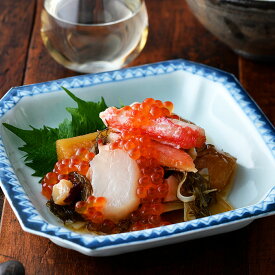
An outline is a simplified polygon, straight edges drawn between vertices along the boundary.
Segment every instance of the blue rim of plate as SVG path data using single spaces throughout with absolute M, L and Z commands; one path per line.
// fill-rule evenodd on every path
M 167 236 L 172 236 L 187 232 L 194 231 L 228 223 L 270 214 L 275 211 L 275 187 L 273 187 L 267 195 L 261 202 L 254 205 L 211 216 L 198 219 L 191 221 L 174 224 L 151 229 L 125 233 L 101 236 L 85 236 L 71 231 L 61 226 L 57 226 L 50 224 L 43 219 L 33 205 L 24 190 L 21 186 L 12 168 L 4 148 L 4 145 L 0 136 L 0 184 L 18 219 L 24 230 L 39 235 L 60 241 L 68 244 L 75 245 L 88 249 L 97 250 L 102 248 L 113 247 L 123 244 L 128 244 L 142 241 L 155 239 Z M 189 61 L 178 59 L 118 70 L 109 72 L 77 76 L 58 80 L 12 88 L 8 92 L 0 101 L 0 118 L 11 109 L 25 96 L 34 96 L 38 94 L 55 92 L 61 89 L 60 85 L 70 89 L 74 88 L 89 87 L 101 84 L 160 75 L 172 73 L 178 71 L 183 71 L 200 76 L 214 82 L 221 83 L 250 120 L 261 136 L 268 149 L 275 159 L 275 134 L 274 127 L 266 117 L 257 105 L 241 86 L 237 79 L 232 75 L 218 69 Z

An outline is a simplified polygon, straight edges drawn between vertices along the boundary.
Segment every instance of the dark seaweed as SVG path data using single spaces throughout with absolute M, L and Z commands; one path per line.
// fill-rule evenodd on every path
M 76 172 L 70 172 L 69 175 L 68 179 L 73 183 L 73 186 L 70 191 L 69 195 L 64 201 L 64 202 L 69 205 L 59 205 L 55 204 L 53 200 L 49 200 L 46 204 L 49 208 L 52 213 L 59 218 L 64 222 L 69 221 L 83 221 L 83 220 L 82 216 L 75 211 L 75 203 L 78 201 L 86 201 L 87 198 L 92 195 L 93 190 L 91 184 L 88 179 L 84 176 L 83 176 Z
M 66 221 L 70 221 L 74 222 L 79 221 L 83 221 L 83 219 L 81 215 L 76 212 L 75 213 L 75 209 L 74 205 L 59 205 L 55 204 L 53 200 L 51 198 L 46 204 L 47 207 L 49 207 L 50 211 L 61 220 L 65 223 Z
M 195 197 L 195 201 L 190 202 L 189 205 L 193 212 L 196 218 L 199 218 L 211 215 L 210 211 L 209 210 L 209 206 L 212 200 L 215 199 L 215 193 L 217 192 L 209 192 L 211 193 L 204 192 L 210 189 L 210 185 L 208 180 L 207 180 L 202 176 L 198 173 L 188 173 L 185 181 L 181 189 L 181 193 L 183 194 L 187 194 L 187 196 L 194 195 Z
M 75 203 L 78 201 L 86 201 L 88 197 L 92 195 L 93 192 L 91 183 L 90 182 L 86 177 L 76 172 L 70 172 L 69 175 L 68 180 L 70 180 L 73 184 L 73 186 L 70 191 L 69 196 L 63 201 L 66 203 L 71 203 L 69 204 Z

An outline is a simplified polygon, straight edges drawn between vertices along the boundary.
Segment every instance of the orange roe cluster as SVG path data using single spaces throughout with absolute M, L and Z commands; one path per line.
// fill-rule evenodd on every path
M 168 192 L 168 184 L 164 180 L 164 169 L 159 165 L 157 161 L 153 158 L 149 159 L 142 157 L 137 160 L 140 169 L 141 175 L 138 182 L 137 195 L 143 202 L 154 202 L 156 198 L 159 200 L 164 199 Z
M 173 103 L 169 101 L 163 102 L 159 100 L 155 100 L 152 98 L 147 98 L 141 103 L 135 103 L 129 106 L 126 106 L 120 109 L 120 111 L 124 111 L 131 112 L 132 119 L 134 123 L 135 124 L 142 125 L 146 124 L 150 122 L 150 120 L 156 119 L 160 117 L 163 117 L 170 116 L 173 109 Z
M 163 220 L 160 215 L 163 213 L 163 208 L 162 203 L 168 192 L 168 185 L 164 178 L 164 169 L 158 164 L 157 160 L 151 158 L 149 159 L 142 157 L 137 160 L 141 173 L 141 177 L 139 178 L 137 191 L 137 195 L 141 200 L 141 204 L 138 210 L 133 212 L 131 215 L 132 224 L 131 229 L 133 231 L 156 227 L 164 225 L 169 224 Z
M 128 129 L 124 129 L 130 131 L 135 128 L 139 128 L 142 126 L 149 125 L 151 121 L 160 117 L 173 117 L 172 113 L 173 107 L 173 103 L 169 101 L 163 102 L 159 100 L 155 100 L 152 98 L 147 98 L 141 103 L 135 103 L 129 106 L 124 107 L 119 109 L 115 108 L 110 109 L 110 114 L 112 118 L 111 119 L 123 114 L 127 117 L 127 122 L 125 126 Z M 108 117 L 107 119 L 106 118 L 108 124 Z
M 162 205 L 159 203 L 151 203 L 149 204 L 142 204 L 140 209 L 137 209 L 139 210 L 133 212 L 130 217 L 131 221 L 131 224 L 130 231 L 135 231 L 153 228 L 170 224 L 169 222 L 164 220 L 161 216 L 162 212 Z
M 52 172 L 47 173 L 44 177 L 42 181 L 42 193 L 48 200 L 51 198 L 53 186 L 58 183 L 61 179 L 68 179 L 68 174 L 71 172 L 77 172 L 85 176 L 86 175 L 89 168 L 89 162 L 94 158 L 95 154 L 89 151 L 88 149 L 84 148 L 79 148 L 76 152 L 71 158 L 59 160 L 55 165 L 55 166 Z
M 153 155 L 153 149 L 151 145 L 152 143 L 151 139 L 148 137 L 140 135 L 135 135 L 134 133 L 130 132 L 123 132 L 120 137 L 114 142 L 110 144 L 110 149 L 113 150 L 117 149 L 121 149 L 127 152 L 128 152 L 129 156 L 134 159 L 136 160 L 143 156 L 150 157 L 154 156 Z
M 103 215 L 102 211 L 106 203 L 106 199 L 103 197 L 99 197 L 89 196 L 86 201 L 80 201 L 76 203 L 75 208 L 76 212 L 82 215 L 85 219 L 90 221 L 96 224 L 100 224 L 103 223 L 104 219 L 104 215 Z
M 106 203 L 106 199 L 103 197 L 97 197 L 91 196 L 85 201 L 80 201 L 76 203 L 75 207 L 75 211 L 83 216 L 87 222 L 88 220 L 87 229 L 90 231 L 102 232 L 104 233 L 111 234 L 124 232 L 129 230 L 129 226 L 132 222 L 129 220 L 122 220 L 115 224 L 112 220 L 104 218 L 103 209 Z

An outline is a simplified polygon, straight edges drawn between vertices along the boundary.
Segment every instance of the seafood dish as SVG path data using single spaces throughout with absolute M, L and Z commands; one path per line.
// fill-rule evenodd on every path
M 149 97 L 142 102 L 119 108 L 107 106 L 99 112 L 99 118 L 103 126 L 97 131 L 67 138 L 57 139 L 55 145 L 57 160 L 52 170 L 46 173 L 42 178 L 42 195 L 47 198 L 47 206 L 51 212 L 64 222 L 66 226 L 73 230 L 101 234 L 112 234 L 147 229 L 200 218 L 214 214 L 232 210 L 231 206 L 226 200 L 226 195 L 229 191 L 236 166 L 236 158 L 218 149 L 213 145 L 207 144 L 205 130 L 195 124 L 180 117 L 174 113 L 173 103 L 169 101 L 163 102 Z M 14 127 L 4 125 L 15 133 Z
M 47 174 L 42 181 L 43 194 L 49 199 L 48 207 L 64 221 L 83 222 L 79 225 L 95 232 L 112 233 L 140 230 L 170 224 L 174 219 L 185 221 L 211 215 L 211 206 L 220 203 L 224 209 L 222 211 L 231 210 L 229 205 L 221 198 L 216 198 L 223 189 L 229 184 L 236 165 L 236 159 L 226 153 L 217 150 L 213 145 L 205 144 L 206 139 L 204 130 L 194 124 L 184 120 L 173 113 L 173 104 L 148 98 L 141 103 L 136 103 L 119 109 L 111 107 L 100 113 L 100 117 L 108 129 L 82 137 L 82 141 L 74 143 L 74 146 L 62 145 L 69 140 L 61 140 L 57 141 L 58 160 L 53 171 Z M 67 147 L 74 148 L 73 152 L 66 154 Z M 175 211 L 178 215 L 170 215 Z

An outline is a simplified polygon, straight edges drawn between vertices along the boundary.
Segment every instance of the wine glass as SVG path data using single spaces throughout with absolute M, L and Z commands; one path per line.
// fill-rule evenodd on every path
M 53 58 L 59 63 L 72 70 L 84 73 L 90 73 L 106 71 L 118 69 L 124 66 L 133 60 L 142 50 L 146 43 L 148 32 L 148 17 L 146 7 L 144 0 L 44 0 L 44 8 L 41 15 L 41 35 L 44 44 Z

